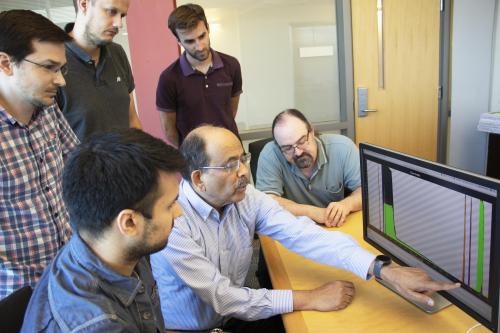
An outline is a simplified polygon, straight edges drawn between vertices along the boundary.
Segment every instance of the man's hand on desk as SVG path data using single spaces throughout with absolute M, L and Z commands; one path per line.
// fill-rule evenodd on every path
M 409 298 L 424 304 L 431 306 L 434 306 L 433 301 L 430 295 L 437 291 L 454 289 L 460 287 L 460 283 L 452 283 L 440 282 L 432 280 L 426 272 L 420 269 L 411 267 L 403 267 L 392 264 L 382 268 L 381 273 L 382 280 L 389 282 L 395 286 L 400 293 Z
M 345 222 L 347 217 L 351 211 L 349 205 L 341 201 L 339 202 L 332 202 L 325 208 L 310 206 L 310 214 L 307 215 L 317 223 L 322 224 L 328 227 L 341 227 Z
M 340 310 L 346 307 L 351 303 L 355 293 L 353 282 L 337 280 L 339 281 L 330 282 L 318 288 L 308 291 L 293 291 L 293 300 L 294 310 L 305 310 L 328 311 Z
M 325 214 L 325 222 L 324 224 L 328 227 L 341 227 L 345 222 L 347 217 L 351 212 L 351 207 L 347 202 L 343 201 L 337 202 L 331 202 L 325 209 L 324 216 Z

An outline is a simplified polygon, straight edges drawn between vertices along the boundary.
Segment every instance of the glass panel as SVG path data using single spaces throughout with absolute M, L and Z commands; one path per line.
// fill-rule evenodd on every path
M 216 50 L 236 57 L 241 63 L 243 79 L 243 90 L 236 119 L 240 131 L 269 128 L 275 115 L 286 108 L 297 108 L 305 113 L 312 122 L 339 122 L 340 113 L 335 4 L 335 0 L 312 0 L 305 2 L 301 0 L 275 0 L 271 2 L 262 0 L 202 0 L 198 2 L 205 10 L 210 27 L 211 46 Z M 190 0 L 177 0 L 177 6 L 191 2 Z

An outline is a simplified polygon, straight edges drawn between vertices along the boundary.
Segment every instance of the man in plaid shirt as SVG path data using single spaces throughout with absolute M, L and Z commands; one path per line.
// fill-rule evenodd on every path
M 54 101 L 54 97 L 58 88 L 65 85 L 63 74 L 66 70 L 66 62 L 64 44 L 69 38 L 65 32 L 43 16 L 27 10 L 12 10 L 0 12 L 0 300 L 22 286 L 35 284 L 40 277 L 44 269 L 62 245 L 69 240 L 71 232 L 68 220 L 68 214 L 62 200 L 61 177 L 65 157 L 78 144 L 78 140 L 70 128 Z

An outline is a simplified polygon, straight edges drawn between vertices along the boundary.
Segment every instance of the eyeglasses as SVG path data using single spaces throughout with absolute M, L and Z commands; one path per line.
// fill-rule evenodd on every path
M 307 134 L 302 136 L 295 144 L 291 145 L 287 145 L 279 146 L 280 149 L 282 153 L 286 155 L 290 155 L 294 153 L 295 149 L 303 149 L 308 142 L 308 139 L 310 131 L 308 131 Z
M 229 162 L 226 165 L 222 166 L 208 166 L 200 167 L 200 169 L 215 169 L 222 170 L 228 172 L 234 172 L 238 170 L 239 170 L 241 163 L 242 163 L 248 166 L 248 162 L 249 163 L 251 159 L 251 155 L 252 154 L 249 153 L 242 155 L 240 159 Z
M 59 72 L 63 75 L 66 75 L 68 71 L 68 69 L 67 65 L 60 66 L 51 64 L 41 64 L 24 58 L 23 60 L 43 68 L 48 71 L 53 73 L 56 74 Z

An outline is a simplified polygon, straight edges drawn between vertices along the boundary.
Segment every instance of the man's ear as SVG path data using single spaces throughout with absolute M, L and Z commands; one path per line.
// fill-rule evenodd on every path
M 4 52 L 0 52 L 0 71 L 9 76 L 12 75 L 13 69 L 13 64 L 9 56 Z
M 125 236 L 132 237 L 137 236 L 141 232 L 143 225 L 143 219 L 142 215 L 131 209 L 123 209 L 118 215 L 116 219 L 116 226 L 120 233 Z
M 202 178 L 202 172 L 199 170 L 194 170 L 191 174 L 191 182 L 193 186 L 197 191 L 201 192 L 205 192 L 205 188 L 206 189 Z
M 77 0 L 78 12 L 84 13 L 85 15 L 88 8 L 89 2 L 93 0 Z

